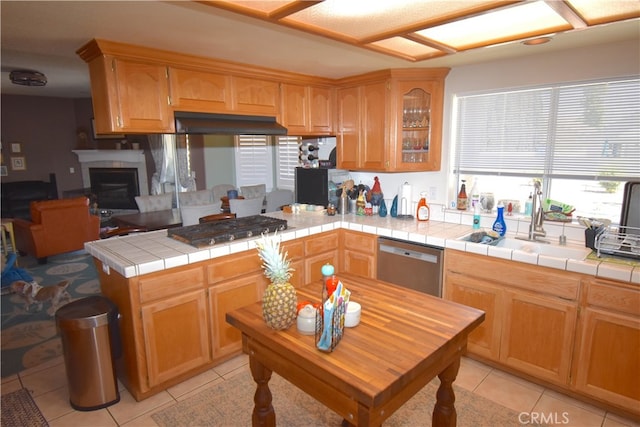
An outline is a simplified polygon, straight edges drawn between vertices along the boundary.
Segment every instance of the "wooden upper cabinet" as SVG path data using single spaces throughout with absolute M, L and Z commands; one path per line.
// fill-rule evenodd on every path
M 386 148 L 389 144 L 388 137 L 388 126 L 389 128 L 387 109 L 389 91 L 387 81 L 365 85 L 362 89 L 361 96 L 361 126 L 360 151 L 361 167 L 365 170 L 388 170 L 390 167 L 388 153 Z
M 170 83 L 171 103 L 175 111 L 204 112 L 214 112 L 225 113 L 231 111 L 231 76 L 220 73 L 197 71 L 172 67 L 169 69 Z
M 334 102 L 333 89 L 322 87 L 284 83 L 281 90 L 282 104 L 282 123 L 288 130 L 288 134 L 293 135 L 331 135 L 333 131 L 333 104 Z
M 387 172 L 406 171 L 432 171 L 440 169 L 443 97 L 447 68 L 389 69 L 337 80 L 295 74 L 282 70 L 275 70 L 102 40 L 92 40 L 78 50 L 78 55 L 89 64 L 96 131 L 100 133 L 175 133 L 174 111 L 224 113 L 274 117 L 286 127 L 290 135 L 337 135 L 338 167 L 344 169 Z
M 173 120 L 173 113 L 169 105 L 167 67 L 157 64 L 105 57 L 96 59 L 96 63 L 91 65 L 90 70 L 92 82 L 92 93 L 94 106 L 99 103 L 100 107 L 94 107 L 96 129 L 97 133 L 118 133 L 173 132 L 175 128 Z
M 440 169 L 441 155 L 442 109 L 445 77 L 449 69 L 397 69 L 371 73 L 362 76 L 344 79 L 343 88 L 338 90 L 338 152 L 342 154 L 338 159 L 338 167 L 344 169 L 374 171 L 432 171 Z M 352 98 L 356 89 L 358 98 L 355 104 Z M 351 132 L 357 116 L 356 131 Z
M 338 90 L 338 130 L 337 134 L 338 168 L 356 170 L 387 170 L 389 165 L 385 148 L 387 143 L 387 116 L 386 111 L 387 105 L 388 87 L 386 82 L 382 81 Z
M 275 81 L 263 80 L 252 78 L 233 76 L 231 78 L 232 102 L 232 112 L 244 114 L 252 114 L 279 117 L 279 83 Z
M 359 157 L 360 149 L 360 87 L 351 87 L 338 90 L 337 100 L 338 116 L 337 143 L 336 147 L 337 155 L 337 168 L 355 170 L 360 167 L 360 161 Z
M 410 171 L 431 170 L 435 171 L 440 169 L 441 159 L 441 147 L 443 83 L 432 81 L 397 81 L 395 89 L 397 93 L 396 100 L 396 113 L 397 132 L 394 138 L 395 153 L 391 153 L 395 169 Z

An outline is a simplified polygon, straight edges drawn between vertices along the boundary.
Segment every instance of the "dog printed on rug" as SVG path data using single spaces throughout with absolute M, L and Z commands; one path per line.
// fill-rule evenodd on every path
M 67 290 L 70 283 L 67 279 L 52 286 L 40 286 L 37 282 L 15 281 L 10 286 L 11 291 L 20 296 L 25 302 L 25 311 L 29 311 L 30 307 L 35 304 L 37 307 L 37 311 L 41 311 L 45 302 L 51 301 L 51 306 L 46 312 L 51 316 L 53 316 L 63 300 L 70 301 L 71 297 Z

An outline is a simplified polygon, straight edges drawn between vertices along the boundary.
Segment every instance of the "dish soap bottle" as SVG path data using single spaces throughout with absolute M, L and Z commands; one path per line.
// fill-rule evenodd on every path
M 467 208 L 467 200 L 466 187 L 465 180 L 462 180 L 462 182 L 460 190 L 457 197 L 457 209 L 460 210 L 466 210 Z
M 533 201 L 532 197 L 532 193 L 531 192 L 528 199 L 525 203 L 525 213 L 524 211 L 525 216 L 531 216 L 532 214 L 532 201 Z
M 480 203 L 476 203 L 473 208 L 474 212 L 473 217 L 473 224 L 472 228 L 475 230 L 481 229 L 480 228 L 481 217 L 480 212 Z
M 499 202 L 497 206 L 497 217 L 493 225 L 492 229 L 498 233 L 502 236 L 504 236 L 506 232 L 506 224 L 504 218 L 504 206 L 502 202 Z
M 470 195 L 471 197 L 471 203 L 469 207 L 471 211 L 475 211 L 474 207 L 480 203 L 480 195 L 477 182 L 477 178 L 474 178 L 473 184 Z
M 429 206 L 426 201 L 426 192 L 422 192 L 421 194 L 421 198 L 418 203 L 416 217 L 419 221 L 428 221 L 430 217 L 430 210 Z

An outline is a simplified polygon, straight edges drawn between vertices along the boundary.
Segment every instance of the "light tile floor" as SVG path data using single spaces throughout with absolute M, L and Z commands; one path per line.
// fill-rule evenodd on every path
M 136 402 L 126 389 L 120 385 L 120 402 L 105 409 L 87 412 L 73 410 L 69 404 L 63 357 L 2 379 L 2 395 L 23 387 L 31 391 L 35 401 L 51 427 L 62 427 L 83 426 L 102 427 L 125 426 L 130 427 L 157 426 L 151 415 L 220 382 L 248 369 L 248 359 L 246 355 L 240 355 L 233 359 L 141 402 Z M 522 414 L 512 425 L 525 425 L 534 417 L 545 417 L 547 425 L 585 427 L 620 427 L 625 426 L 640 427 L 640 423 L 635 423 L 599 408 L 542 387 L 470 359 L 464 357 L 455 384 Z

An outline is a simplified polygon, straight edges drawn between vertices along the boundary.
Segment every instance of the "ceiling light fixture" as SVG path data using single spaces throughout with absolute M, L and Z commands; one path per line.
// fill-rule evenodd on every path
M 31 70 L 12 70 L 9 75 L 10 81 L 14 84 L 26 86 L 44 86 L 47 84 L 47 80 L 46 76 L 42 73 L 37 71 Z
M 535 38 L 523 41 L 522 44 L 529 46 L 533 46 L 547 43 L 551 41 L 553 39 L 550 37 L 537 37 L 539 38 Z

